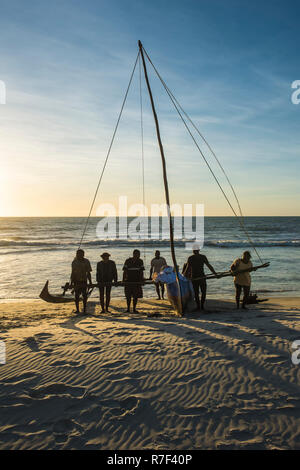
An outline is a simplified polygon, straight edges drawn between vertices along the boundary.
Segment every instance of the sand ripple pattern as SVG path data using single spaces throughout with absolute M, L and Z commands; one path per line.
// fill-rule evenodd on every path
M 1 449 L 263 449 L 300 449 L 300 368 L 291 363 L 291 342 L 300 338 L 299 324 L 300 310 L 282 312 L 261 308 L 242 315 L 235 312 L 225 312 L 186 318 L 158 317 L 136 316 L 119 315 L 117 310 L 110 316 L 99 315 L 97 310 L 89 317 L 60 317 L 28 327 L 20 327 L 3 333 L 3 338 L 7 343 L 7 364 L 0 366 Z

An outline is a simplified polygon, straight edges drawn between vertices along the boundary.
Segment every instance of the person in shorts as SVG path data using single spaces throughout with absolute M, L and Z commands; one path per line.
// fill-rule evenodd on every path
M 138 298 L 142 298 L 143 296 L 142 284 L 144 280 L 144 276 L 143 274 L 144 270 L 144 266 L 143 261 L 140 257 L 140 251 L 136 249 L 133 252 L 133 256 L 127 259 L 126 260 L 123 267 L 123 281 L 129 283 L 124 287 L 125 295 L 127 303 L 127 308 L 126 312 L 129 313 L 130 311 L 131 299 L 133 299 L 133 313 L 139 313 L 136 309 Z
M 166 266 L 167 264 L 165 258 L 160 256 L 160 251 L 156 250 L 155 255 L 155 257 L 151 260 L 150 279 L 155 280 L 156 276 L 161 272 L 162 268 Z M 158 297 L 158 300 L 164 299 L 164 283 L 163 283 L 159 281 L 155 283 L 155 286 Z M 161 289 L 161 293 L 160 295 L 160 291 Z
M 193 287 L 197 309 L 198 310 L 204 310 L 204 308 L 206 297 L 207 285 L 205 277 L 204 268 L 204 264 L 209 268 L 211 272 L 217 276 L 216 272 L 209 262 L 206 256 L 199 253 L 200 249 L 196 244 L 193 249 L 193 255 L 188 258 L 183 274 L 185 276 L 191 279 Z M 199 296 L 199 290 L 201 290 L 201 303 Z
M 83 313 L 86 313 L 87 299 L 87 285 L 92 283 L 91 277 L 91 273 L 92 269 L 89 260 L 84 257 L 84 252 L 82 249 L 78 249 L 75 257 L 72 263 L 71 284 L 73 286 L 75 294 L 75 301 L 76 309 L 75 313 L 79 313 L 79 306 L 80 296 L 82 296 L 83 304 Z
M 116 265 L 114 261 L 109 259 L 110 254 L 106 252 L 101 254 L 102 261 L 97 263 L 97 274 L 96 276 L 99 287 L 100 299 L 100 304 L 102 309 L 101 313 L 109 312 L 109 307 L 111 295 L 112 282 L 117 283 L 118 279 L 118 275 Z
M 231 270 L 234 274 L 235 271 L 244 271 L 244 272 L 237 273 L 234 277 L 234 281 L 236 292 L 236 306 L 239 310 L 241 292 L 243 291 L 242 309 L 246 309 L 247 298 L 249 297 L 251 284 L 251 278 L 250 271 L 254 270 L 251 260 L 251 254 L 249 251 L 245 251 L 241 258 L 236 259 L 231 266 Z M 249 270 L 245 272 L 244 270 Z

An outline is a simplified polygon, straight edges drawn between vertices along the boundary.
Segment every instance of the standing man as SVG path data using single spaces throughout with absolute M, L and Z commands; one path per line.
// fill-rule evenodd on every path
M 157 250 L 155 253 L 155 257 L 152 259 L 151 264 L 150 275 L 149 279 L 155 280 L 156 276 L 160 273 L 163 267 L 167 265 L 165 258 L 160 256 L 160 251 Z M 158 297 L 158 300 L 164 299 L 164 283 L 163 283 L 159 281 L 155 283 L 155 286 Z M 160 294 L 160 287 L 161 289 L 161 297 Z
M 253 266 L 251 260 L 251 255 L 249 251 L 245 251 L 243 254 L 241 259 L 239 258 L 236 259 L 231 266 L 231 270 L 234 274 L 235 271 L 244 271 L 244 272 L 237 272 L 234 277 L 234 282 L 236 290 L 236 303 L 237 309 L 239 309 L 239 305 L 241 293 L 243 289 L 243 294 L 242 308 L 247 310 L 246 306 L 245 306 L 250 292 L 251 280 L 250 270 L 256 270 Z M 245 271 L 244 270 L 249 270 Z
M 143 274 L 144 268 L 143 260 L 140 259 L 140 251 L 136 249 L 133 252 L 133 257 L 127 259 L 124 264 L 123 269 L 123 281 L 131 284 L 125 285 L 125 294 L 127 302 L 127 308 L 126 313 L 130 313 L 131 297 L 133 300 L 133 313 L 139 313 L 136 309 L 137 302 L 138 298 L 142 298 L 143 296 L 142 286 L 141 283 L 143 282 L 144 278 Z
M 113 260 L 109 260 L 110 254 L 105 252 L 101 255 L 102 261 L 97 263 L 97 273 L 96 278 L 99 285 L 100 300 L 100 304 L 102 309 L 101 314 L 106 312 L 110 313 L 108 309 L 109 309 L 111 289 L 111 283 L 114 282 L 116 283 L 118 281 L 118 277 L 116 265 Z M 104 291 L 105 293 L 105 309 L 104 306 Z
M 199 253 L 200 249 L 196 244 L 193 250 L 193 255 L 188 258 L 185 269 L 183 273 L 186 277 L 191 279 L 194 291 L 196 304 L 197 304 L 197 310 L 204 310 L 204 306 L 206 298 L 207 283 L 206 282 L 204 270 L 204 264 L 209 268 L 211 272 L 217 276 L 217 274 L 213 267 L 209 264 L 207 257 Z M 199 292 L 199 288 L 201 291 L 201 303 L 200 305 Z
M 75 298 L 76 312 L 74 313 L 79 313 L 79 303 L 80 295 L 82 295 L 83 303 L 83 313 L 86 313 L 87 297 L 87 282 L 88 280 L 90 285 L 92 282 L 91 277 L 91 273 L 92 269 L 90 263 L 88 259 L 84 258 L 84 252 L 82 249 L 78 249 L 75 257 L 72 263 L 71 281 L 71 285 L 73 285 L 75 293 Z

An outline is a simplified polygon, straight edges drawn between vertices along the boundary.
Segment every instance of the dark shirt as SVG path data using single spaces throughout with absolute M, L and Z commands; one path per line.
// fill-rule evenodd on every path
M 139 282 L 143 280 L 143 275 L 144 267 L 143 260 L 139 258 L 135 260 L 133 259 L 135 258 L 128 258 L 125 262 L 123 267 L 124 275 L 124 280 L 131 282 L 139 281 L 137 282 Z
M 204 269 L 204 264 L 208 263 L 207 257 L 203 255 L 199 254 L 194 254 L 188 258 L 186 270 L 188 270 L 192 279 L 194 278 L 201 277 L 205 276 Z
M 108 262 L 101 261 L 97 263 L 97 282 L 110 282 L 114 281 L 117 282 L 118 278 L 118 276 L 115 262 L 111 260 L 108 260 Z
M 79 259 L 75 257 L 72 263 L 72 267 L 71 280 L 74 283 L 87 283 L 88 276 L 89 274 L 92 270 L 89 260 L 85 258 L 81 259 Z

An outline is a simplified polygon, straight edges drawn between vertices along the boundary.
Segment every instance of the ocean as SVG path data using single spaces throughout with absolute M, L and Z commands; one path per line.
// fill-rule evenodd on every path
M 51 293 L 60 293 L 60 287 L 70 278 L 70 267 L 80 240 L 86 219 L 79 217 L 60 218 L 48 217 L 7 218 L 1 217 L 0 222 L 0 256 L 1 276 L 0 299 L 37 299 L 45 281 L 49 279 Z M 252 291 L 259 293 L 262 298 L 273 296 L 298 296 L 300 276 L 299 270 L 300 252 L 300 217 L 245 217 L 245 225 L 263 261 L 271 263 L 269 268 L 259 270 L 252 275 Z M 92 278 L 95 282 L 96 263 L 100 260 L 100 256 L 103 251 L 108 251 L 116 262 L 120 280 L 122 275 L 122 267 L 125 259 L 131 255 L 134 248 L 139 248 L 146 267 L 145 276 L 149 277 L 150 263 L 157 248 L 171 265 L 171 258 L 168 240 L 161 240 L 150 239 L 149 231 L 140 231 L 140 240 L 121 240 L 115 237 L 106 238 L 97 236 L 97 225 L 100 219 L 95 217 L 90 219 L 82 247 L 93 268 Z M 217 271 L 228 270 L 233 260 L 241 255 L 244 250 L 251 250 L 253 264 L 260 263 L 235 217 L 205 217 L 204 226 L 204 245 L 202 252 Z M 227 298 L 234 296 L 233 282 L 232 278 L 208 280 L 208 297 Z M 185 239 L 176 239 L 177 261 L 181 269 L 191 251 L 185 248 Z M 146 286 L 143 293 L 147 297 L 155 296 L 154 286 Z M 115 296 L 123 295 L 123 288 L 115 288 L 113 292 Z M 92 297 L 97 297 L 96 290 Z

